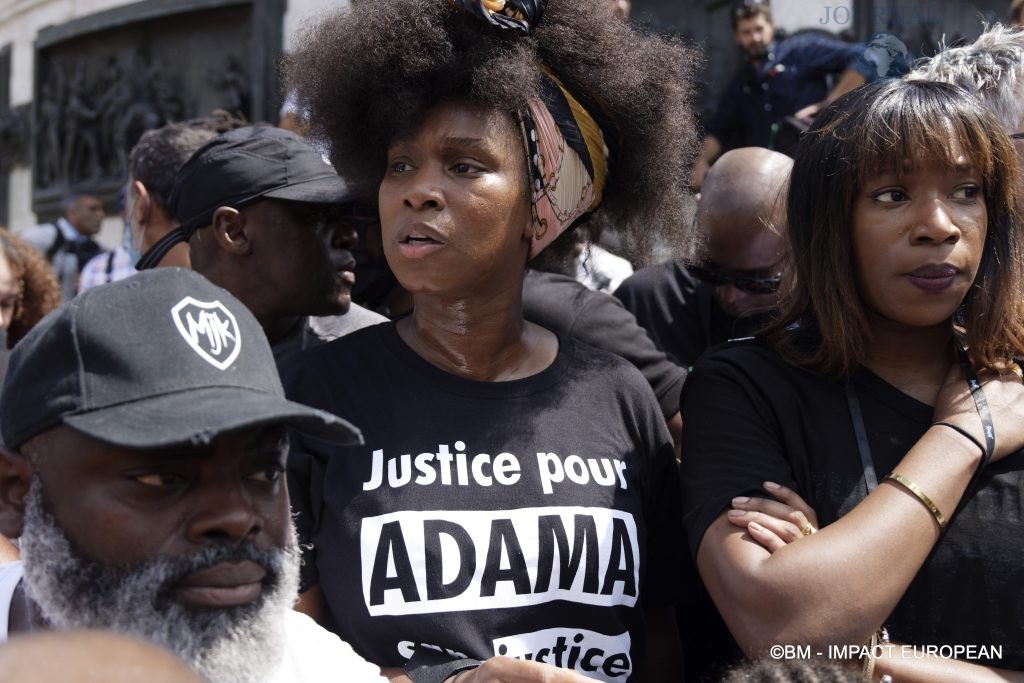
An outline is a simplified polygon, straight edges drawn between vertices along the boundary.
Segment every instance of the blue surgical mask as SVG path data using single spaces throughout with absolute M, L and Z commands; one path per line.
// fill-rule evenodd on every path
M 124 231 L 123 235 L 122 246 L 128 254 L 133 267 L 140 260 L 142 255 L 136 246 L 134 245 L 132 237 L 132 230 L 130 220 L 126 217 L 124 221 Z

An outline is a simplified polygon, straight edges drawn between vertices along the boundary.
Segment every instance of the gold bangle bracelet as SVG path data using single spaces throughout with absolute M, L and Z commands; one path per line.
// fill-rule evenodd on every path
M 887 475 L 886 479 L 891 479 L 903 486 L 917 497 L 921 501 L 934 517 L 940 528 L 945 528 L 947 522 L 944 516 L 927 494 L 911 481 L 905 477 L 894 472 Z

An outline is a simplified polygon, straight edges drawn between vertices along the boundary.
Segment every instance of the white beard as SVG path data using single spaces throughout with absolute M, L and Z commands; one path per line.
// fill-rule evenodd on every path
M 260 552 L 248 541 L 237 547 L 211 547 L 186 558 L 156 557 L 132 567 L 116 567 L 91 560 L 75 550 L 53 517 L 45 510 L 45 494 L 40 480 L 35 477 L 29 490 L 20 545 L 27 595 L 37 604 L 43 617 L 56 629 L 105 629 L 138 637 L 174 652 L 210 683 L 256 683 L 266 680 L 281 661 L 285 639 L 284 626 L 287 612 L 295 602 L 299 583 L 299 553 L 292 527 L 285 548 Z M 267 571 L 266 586 L 260 599 L 248 605 L 218 609 L 191 609 L 175 601 L 172 588 L 182 577 L 222 561 L 253 560 Z

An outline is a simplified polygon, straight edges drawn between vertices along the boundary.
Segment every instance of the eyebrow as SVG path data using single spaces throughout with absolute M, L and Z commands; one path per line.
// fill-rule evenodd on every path
M 464 137 L 455 136 L 451 137 L 446 137 L 442 140 L 444 147 L 468 148 L 488 153 L 492 151 L 492 147 L 485 139 L 472 137 Z

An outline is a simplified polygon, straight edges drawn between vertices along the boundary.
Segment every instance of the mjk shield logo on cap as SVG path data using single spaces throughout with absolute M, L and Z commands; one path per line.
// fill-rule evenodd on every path
M 218 369 L 225 370 L 235 361 L 240 352 L 241 338 L 237 322 L 233 314 L 220 301 L 202 302 L 190 297 L 186 297 L 172 308 L 171 315 L 178 330 L 194 351 L 202 358 Z

